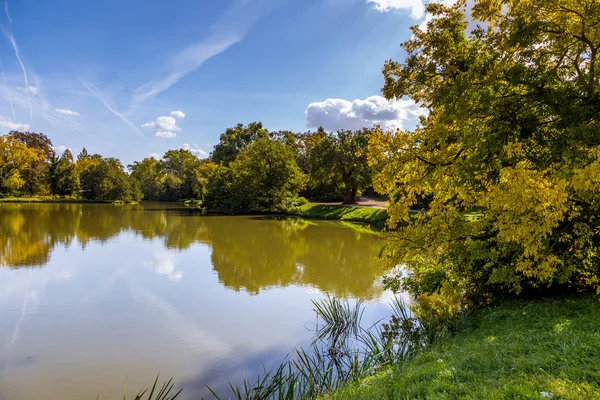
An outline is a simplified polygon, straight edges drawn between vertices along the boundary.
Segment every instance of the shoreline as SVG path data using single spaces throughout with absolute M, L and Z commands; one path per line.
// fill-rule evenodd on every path
M 307 219 L 316 220 L 327 220 L 363 223 L 368 225 L 375 230 L 383 230 L 388 217 L 386 209 L 351 205 L 315 203 L 311 202 L 282 213 L 273 213 L 273 215 L 282 215 L 295 216 Z M 145 200 L 138 203 L 126 203 L 118 201 L 111 201 L 80 199 L 41 197 L 9 197 L 5 198 L 0 198 L 0 204 L 5 203 L 44 203 L 48 204 L 57 203 L 86 204 L 143 204 Z M 171 204 L 175 203 L 187 206 L 196 206 L 188 200 L 179 202 L 169 202 L 151 201 L 162 204 Z M 209 211 L 209 215 L 224 215 L 215 211 Z M 243 215 L 265 215 L 261 213 L 240 214 Z

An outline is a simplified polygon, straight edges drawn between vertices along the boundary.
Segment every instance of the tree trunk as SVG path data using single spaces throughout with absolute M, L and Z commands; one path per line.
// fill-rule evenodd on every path
M 355 204 L 357 199 L 356 196 L 357 192 L 357 188 L 355 187 L 350 187 L 346 189 L 346 191 L 343 196 L 343 204 Z

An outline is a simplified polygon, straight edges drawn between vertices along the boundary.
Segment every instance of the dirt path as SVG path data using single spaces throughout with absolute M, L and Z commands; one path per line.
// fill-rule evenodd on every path
M 346 204 L 346 206 L 354 206 L 367 207 L 379 209 L 386 209 L 388 205 L 388 202 L 383 200 L 379 200 L 367 197 L 362 196 L 358 198 L 358 199 L 356 204 Z M 342 205 L 342 202 L 332 202 L 324 203 L 326 202 L 321 202 L 316 204 L 331 205 Z

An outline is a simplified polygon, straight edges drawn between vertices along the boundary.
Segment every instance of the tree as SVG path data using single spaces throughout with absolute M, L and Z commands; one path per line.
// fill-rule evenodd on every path
M 306 182 L 306 178 L 297 165 L 293 150 L 281 142 L 267 138 L 262 138 L 251 144 L 244 150 L 240 152 L 235 160 L 227 167 L 221 165 L 215 170 L 213 179 L 209 182 L 206 200 L 211 208 L 230 213 L 240 213 L 280 211 L 292 206 L 295 198 Z
M 128 165 L 132 178 L 136 180 L 139 184 L 145 200 L 159 200 L 164 195 L 166 174 L 164 164 L 152 157 L 143 159 L 141 162 L 134 162 L 133 165 Z
M 194 168 L 190 175 L 192 189 L 194 196 L 203 200 L 208 191 L 208 186 L 211 179 L 212 179 L 216 172 L 218 165 L 209 159 L 201 160 L 199 164 Z
M 53 157 L 50 168 L 50 186 L 52 193 L 57 194 L 62 196 L 67 195 L 71 196 L 77 193 L 80 186 L 79 179 L 73 157 L 70 151 L 67 148 L 61 156 L 52 155 Z
M 136 181 L 124 172 L 123 168 L 119 160 L 114 158 L 92 158 L 94 161 L 81 174 L 80 178 L 82 191 L 85 198 L 93 200 L 97 200 L 112 201 L 116 200 L 131 201 L 137 201 L 142 198 L 142 194 Z
M 225 133 L 221 134 L 219 143 L 215 146 L 211 156 L 212 160 L 216 163 L 221 163 L 226 165 L 234 161 L 238 153 L 245 149 L 250 144 L 260 139 L 267 138 L 269 135 L 268 130 L 264 129 L 261 122 L 253 122 L 246 126 L 239 124 L 232 128 L 228 128 Z
M 42 151 L 38 149 L 29 147 L 25 144 L 11 135 L 4 135 L 0 137 L 0 194 L 7 195 L 19 195 L 26 183 L 23 175 L 27 176 L 27 172 L 44 160 L 44 155 Z
M 310 154 L 309 168 L 311 179 L 310 184 L 313 189 L 329 183 L 342 198 L 344 203 L 349 204 L 356 203 L 358 192 L 371 184 L 371 169 L 368 163 L 368 138 L 371 130 L 364 129 L 359 131 L 339 131 L 335 134 L 325 136 L 315 144 Z
M 183 199 L 189 199 L 194 197 L 194 182 L 193 184 L 194 175 L 193 171 L 200 164 L 200 160 L 192 153 L 188 150 L 182 149 L 177 150 L 170 150 L 165 153 L 162 162 L 166 173 L 165 180 L 165 199 L 171 201 Z
M 23 191 L 29 195 L 46 194 L 49 192 L 49 169 L 51 161 L 55 155 L 52 145 L 52 141 L 43 133 L 11 131 L 9 135 L 24 144 L 29 148 L 38 150 L 44 156 L 31 164 L 26 170 L 21 171 L 21 175 L 24 181 Z
M 388 61 L 384 67 L 385 83 L 383 91 L 388 99 L 409 97 L 430 111 L 414 132 L 375 132 L 370 143 L 371 163 L 378 172 L 374 180 L 379 191 L 390 194 L 390 225 L 399 229 L 388 254 L 394 265 L 404 263 L 415 272 L 412 279 L 403 281 L 415 294 L 451 288 L 478 302 L 486 302 L 503 295 L 536 289 L 559 287 L 600 290 L 600 252 L 600 155 L 600 101 L 598 53 L 600 41 L 597 28 L 600 18 L 599 3 L 573 0 L 481 0 L 472 9 L 471 15 L 482 27 L 467 35 L 463 1 L 450 8 L 431 3 L 427 10 L 435 16 L 424 31 L 413 27 L 414 37 L 403 45 L 408 55 L 403 63 Z M 431 199 L 421 213 L 409 213 L 418 197 Z

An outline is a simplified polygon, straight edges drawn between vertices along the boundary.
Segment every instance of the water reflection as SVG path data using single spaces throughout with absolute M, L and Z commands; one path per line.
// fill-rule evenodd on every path
M 328 294 L 365 299 L 381 300 L 380 277 L 383 272 L 376 258 L 380 247 L 377 237 L 333 223 L 252 217 L 202 217 L 195 210 L 174 205 L 150 204 L 131 206 L 80 204 L 0 204 L 0 399 L 28 399 L 67 400 L 119 398 L 127 377 L 128 387 L 139 388 L 151 382 L 157 374 L 175 377 L 177 384 L 184 387 L 184 400 L 208 395 L 204 385 L 227 389 L 227 381 L 239 381 L 245 371 L 252 375 L 284 358 L 293 348 L 309 344 L 313 335 L 305 328 L 314 318 L 310 301 Z M 387 313 L 387 307 L 376 304 L 368 308 L 374 322 Z
M 174 282 L 180 281 L 185 276 L 176 267 L 177 252 L 199 243 L 209 246 L 213 250 L 209 258 L 221 284 L 230 289 L 256 294 L 267 288 L 295 285 L 312 286 L 324 292 L 359 298 L 371 298 L 380 292 L 373 284 L 383 272 L 376 258 L 380 244 L 375 236 L 351 229 L 340 229 L 340 224 L 291 219 L 274 219 L 254 217 L 202 217 L 194 210 L 183 207 L 154 204 L 131 206 L 80 204 L 0 204 L 0 265 L 6 267 L 41 267 L 48 263 L 53 251 L 59 246 L 67 247 L 76 244 L 83 249 L 92 241 L 103 243 L 123 232 L 131 232 L 147 240 L 161 240 L 166 249 L 150 256 L 141 264 Z

